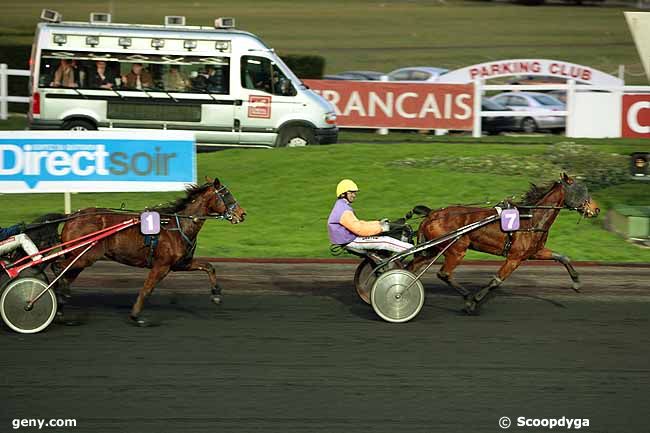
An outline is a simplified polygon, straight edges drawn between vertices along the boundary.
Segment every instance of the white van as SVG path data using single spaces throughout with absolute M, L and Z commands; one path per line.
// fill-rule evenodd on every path
M 166 17 L 167 25 L 132 25 L 111 23 L 109 14 L 91 14 L 91 22 L 60 22 L 60 15 L 53 11 L 44 11 L 42 17 L 47 22 L 38 23 L 31 55 L 31 99 L 29 121 L 31 129 L 91 130 L 129 128 L 183 130 L 195 132 L 197 142 L 240 145 L 299 146 L 337 142 L 338 131 L 334 109 L 327 101 L 304 85 L 274 52 L 255 35 L 233 29 L 234 19 L 215 19 L 215 28 L 184 26 L 184 17 Z

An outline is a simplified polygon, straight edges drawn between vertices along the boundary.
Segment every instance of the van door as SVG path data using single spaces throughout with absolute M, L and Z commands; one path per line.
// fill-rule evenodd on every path
M 278 133 L 277 129 L 283 120 L 291 117 L 298 108 L 297 93 L 291 82 L 272 59 L 259 56 L 242 56 L 240 66 L 241 105 L 236 105 L 236 117 L 240 123 L 240 143 L 253 143 L 273 145 Z

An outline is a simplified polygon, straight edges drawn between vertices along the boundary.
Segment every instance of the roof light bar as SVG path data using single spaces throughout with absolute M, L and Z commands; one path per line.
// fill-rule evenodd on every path
M 107 13 L 102 13 L 94 12 L 90 14 L 90 23 L 95 24 L 107 24 L 111 23 L 111 14 Z
M 57 23 L 62 21 L 63 16 L 59 12 L 52 10 L 47 9 L 43 9 L 39 18 L 43 21 Z
M 235 28 L 235 18 L 231 17 L 220 17 L 216 19 L 215 18 L 214 27 L 217 29 L 228 29 Z
M 185 16 L 165 16 L 165 26 L 185 26 L 186 20 Z

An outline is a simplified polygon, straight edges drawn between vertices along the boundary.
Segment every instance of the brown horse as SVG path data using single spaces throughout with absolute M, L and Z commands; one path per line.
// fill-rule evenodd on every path
M 475 314 L 496 288 L 516 270 L 523 261 L 530 259 L 558 261 L 564 265 L 573 280 L 573 288 L 577 291 L 580 286 L 579 276 L 571 264 L 569 258 L 544 247 L 549 231 L 561 209 L 566 208 L 579 211 L 585 217 L 596 217 L 600 211 L 584 185 L 563 174 L 560 180 L 547 187 L 532 186 L 525 196 L 523 203 L 513 205 L 520 208 L 520 214 L 532 214 L 532 218 L 521 220 L 520 230 L 510 234 L 502 232 L 499 221 L 486 225 L 459 238 L 444 253 L 444 262 L 437 276 L 461 294 L 465 300 L 465 311 L 469 314 Z M 420 225 L 418 232 L 419 242 L 435 239 L 459 228 L 495 215 L 496 210 L 492 208 L 481 208 L 466 206 L 453 206 L 432 211 L 426 207 L 427 214 Z M 468 249 L 506 257 L 506 260 L 489 284 L 473 296 L 453 278 L 453 272 L 463 259 Z M 416 257 L 410 266 L 411 269 L 419 269 L 431 260 L 428 250 L 427 254 Z M 443 243 L 435 248 L 439 252 L 450 243 Z
M 70 285 L 84 269 L 103 257 L 127 265 L 151 269 L 140 291 L 129 317 L 136 325 L 145 326 L 149 323 L 140 315 L 146 298 L 151 294 L 155 286 L 171 271 L 203 271 L 208 274 L 212 289 L 212 301 L 218 304 L 222 299 L 221 290 L 217 282 L 215 270 L 209 262 L 193 259 L 197 236 L 207 218 L 224 218 L 235 224 L 244 221 L 246 213 L 239 205 L 228 189 L 217 180 L 208 179 L 209 182 L 201 186 L 192 186 L 186 190 L 186 196 L 169 205 L 152 209 L 160 213 L 162 219 L 168 220 L 166 226 L 162 226 L 156 245 L 145 245 L 145 236 L 141 234 L 139 224 L 102 240 L 75 262 L 62 278 L 62 284 L 64 289 Z M 120 212 L 97 208 L 87 208 L 77 212 L 64 225 L 61 236 L 63 242 L 69 241 L 133 218 L 138 214 Z M 57 264 L 58 270 L 63 269 L 73 261 L 81 251 L 78 250 L 69 254 Z

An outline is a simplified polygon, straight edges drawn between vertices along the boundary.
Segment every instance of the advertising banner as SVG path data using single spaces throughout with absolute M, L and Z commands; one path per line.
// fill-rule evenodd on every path
M 443 83 L 469 83 L 477 79 L 489 79 L 513 76 L 529 76 L 552 77 L 568 80 L 572 80 L 584 84 L 607 86 L 620 86 L 624 84 L 621 79 L 588 66 L 571 63 L 558 60 L 540 59 L 509 59 L 483 63 L 470 66 L 448 72 L 439 77 L 438 82 Z
M 621 133 L 622 137 L 650 138 L 650 94 L 625 94 L 622 98 L 622 124 Z
M 334 106 L 337 114 L 337 126 L 342 127 L 413 129 L 430 129 L 471 130 L 473 121 L 473 85 L 461 84 L 438 84 L 348 81 L 340 80 L 305 80 L 306 84 L 313 90 L 320 94 Z
M 0 193 L 89 192 L 168 191 L 182 190 L 189 184 L 196 182 L 195 140 L 193 133 L 173 131 L 133 131 L 4 131 L 0 132 Z

